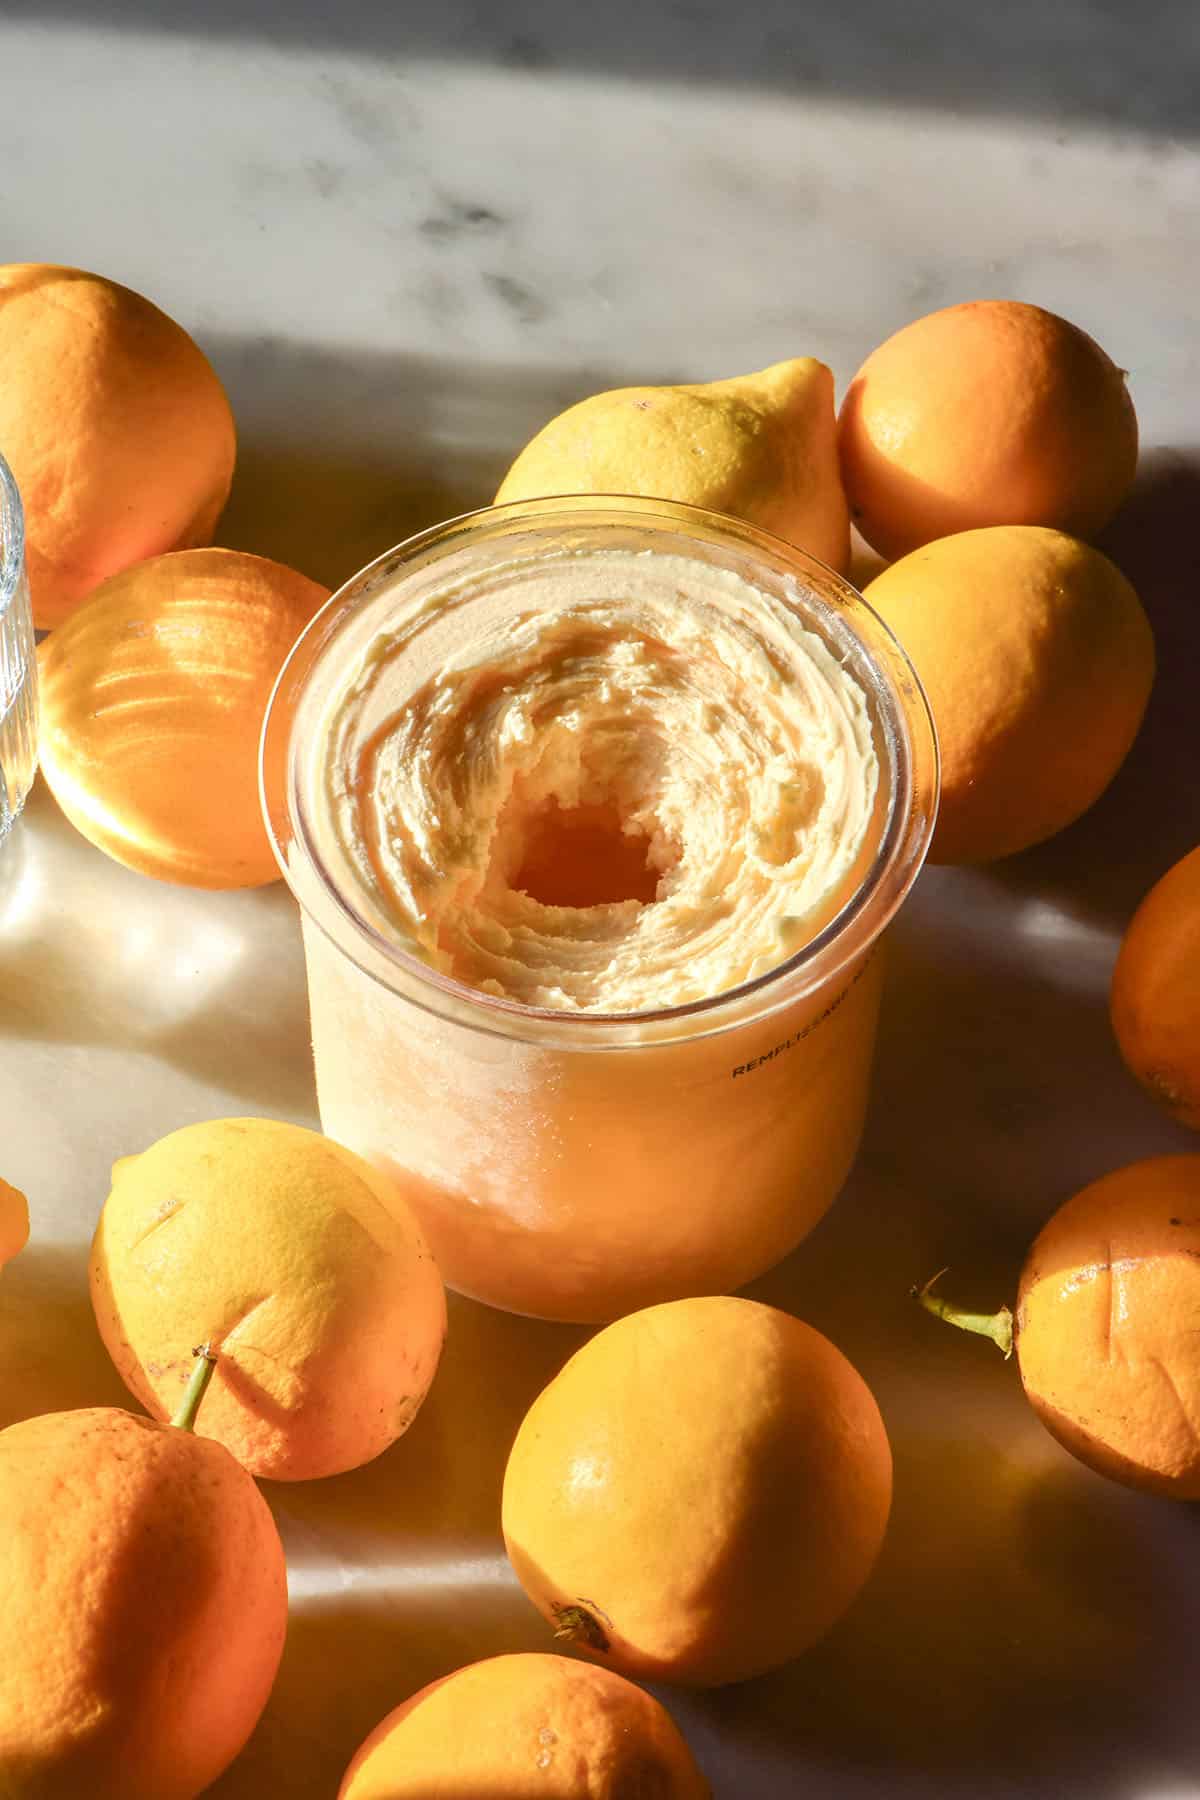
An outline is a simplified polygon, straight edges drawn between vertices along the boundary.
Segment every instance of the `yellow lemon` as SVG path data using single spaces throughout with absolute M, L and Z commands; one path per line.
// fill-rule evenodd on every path
M 187 1126 L 117 1164 L 93 1242 L 90 1267 L 92 1298 L 101 1336 L 129 1390 L 159 1419 L 172 1417 L 191 1372 L 190 1347 L 209 1342 L 220 1357 L 201 1421 L 201 1434 L 221 1442 L 253 1475 L 304 1480 L 353 1468 L 380 1454 L 409 1427 L 434 1376 L 445 1332 L 445 1300 L 441 1279 L 399 1187 L 359 1157 L 319 1134 L 290 1124 L 260 1119 L 226 1119 Z
M 782 361 L 758 373 L 705 384 L 615 389 L 591 396 L 551 420 L 518 455 L 497 492 L 496 503 L 575 494 L 623 494 L 682 502 L 729 514 L 770 531 L 844 573 L 849 561 L 849 515 L 839 473 L 831 371 L 812 357 Z

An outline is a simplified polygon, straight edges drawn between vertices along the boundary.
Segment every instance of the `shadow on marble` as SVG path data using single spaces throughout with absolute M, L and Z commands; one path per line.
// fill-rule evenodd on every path
M 38 780 L 18 828 L 22 839 L 15 877 L 0 899 L 0 1017 L 10 1038 L 147 1053 L 250 1104 L 315 1124 L 315 1101 L 303 960 L 297 909 L 282 882 L 260 889 L 218 893 L 166 884 L 121 868 L 79 835 L 60 812 L 44 783 Z
M 501 1313 L 451 1292 L 447 1341 L 436 1378 L 411 1428 L 392 1448 L 360 1469 L 312 1483 L 264 1483 L 279 1516 L 298 1529 L 319 1533 L 327 1557 L 347 1547 L 346 1563 L 394 1565 L 408 1557 L 418 1564 L 435 1547 L 438 1561 L 502 1555 L 499 1520 L 502 1477 L 512 1441 L 528 1406 L 592 1329 L 543 1323 Z
M 342 0 L 336 9 L 308 0 L 246 6 L 243 0 L 209 0 L 204 9 L 145 0 L 8 0 L 7 13 L 146 33 L 204 33 L 205 37 L 348 52 L 390 64 L 399 84 L 420 79 L 420 64 L 427 60 L 541 76 L 600 74 L 638 82 L 758 87 L 783 95 L 1050 119 L 1062 127 L 1131 128 L 1156 136 L 1199 136 L 1191 10 L 1185 0 L 1145 0 L 1137 8 L 1067 0 L 1049 8 L 1037 0 L 1011 0 L 1003 7 L 963 9 L 960 0 L 914 0 L 901 11 L 881 5 L 821 9 L 816 16 L 786 0 L 745 0 L 737 8 L 711 0 L 611 0 L 603 8 L 563 7 L 550 0 L 510 0 L 491 8 L 469 0 L 411 0 L 399 8 L 377 0 Z M 374 147 L 404 128 L 402 108 L 389 120 L 369 95 L 357 96 L 348 85 L 338 93 L 347 128 Z
M 475 480 L 471 459 L 462 457 L 456 470 L 439 472 L 431 467 L 387 466 L 348 454 L 321 454 L 285 441 L 273 443 L 243 440 L 234 487 L 217 535 L 229 547 L 273 558 L 335 589 L 377 557 L 420 530 L 489 502 L 491 494 L 484 480 Z
M 281 560 L 333 588 L 415 532 L 491 502 L 505 471 L 527 440 L 560 410 L 589 394 L 632 381 L 669 382 L 677 375 L 660 370 L 632 376 L 592 367 L 554 371 L 450 361 L 372 350 L 335 350 L 292 339 L 208 337 L 204 344 L 226 386 L 239 424 L 239 454 L 232 494 L 217 531 L 221 543 Z
M 893 930 L 877 1082 L 868 1123 L 867 1154 L 902 1159 L 906 1172 L 941 1192 L 984 1203 L 994 1219 L 1034 1225 L 1077 1186 L 1132 1155 L 1150 1155 L 1193 1146 L 1195 1138 L 1154 1107 L 1120 1060 L 1108 1017 L 1107 992 L 1116 936 L 1082 937 L 1070 930 L 1043 935 L 1002 899 L 1000 914 L 1009 918 L 1007 935 L 997 930 L 997 914 L 969 906 L 969 890 L 931 870 L 923 876 L 906 915 Z
M 509 1588 L 441 1584 L 436 1579 L 395 1594 L 384 1587 L 342 1593 L 292 1606 L 281 1668 L 268 1706 L 240 1758 L 206 1794 L 213 1800 L 260 1800 L 264 1794 L 286 1793 L 289 1800 L 332 1800 L 349 1760 L 364 1738 L 395 1706 L 431 1681 L 475 1660 L 512 1651 L 544 1648 L 544 1631 L 520 1594 Z M 523 1611 L 532 1623 L 521 1629 Z
M 1151 1744 L 1167 1768 L 1172 1759 L 1194 1767 L 1200 1741 L 1194 1710 L 1178 1711 L 1191 1621 L 1179 1603 L 1166 1558 L 1145 1555 L 1154 1521 L 1135 1516 L 1150 1507 L 1076 1471 L 1065 1459 L 1038 1468 L 960 1433 L 942 1435 L 935 1420 L 896 1446 L 896 1501 L 884 1552 L 866 1588 L 839 1626 L 806 1656 L 772 1676 L 689 1703 L 689 1712 L 716 1722 L 749 1762 L 773 1753 L 787 1768 L 836 1766 L 839 1794 L 850 1800 L 884 1791 L 900 1796 L 1051 1791 L 1063 1797 L 1127 1796 L 1145 1773 Z
M 96 1327 L 88 1290 L 86 1246 L 70 1247 L 42 1244 L 33 1241 L 0 1273 L 0 1429 L 21 1419 L 77 1407 L 118 1406 L 140 1411 L 114 1369 Z
M 872 1361 L 886 1379 L 889 1344 L 914 1355 L 933 1324 L 910 1303 L 909 1290 L 949 1264 L 958 1297 L 989 1308 L 1011 1301 L 1027 1247 L 1051 1212 L 1082 1184 L 1135 1157 L 1195 1147 L 1191 1136 L 1156 1110 L 1123 1068 L 1109 1029 L 1105 1000 L 1107 961 L 1095 964 L 1091 983 L 1072 987 L 1056 980 L 1053 954 L 1043 966 L 987 912 L 974 921 L 955 871 L 928 870 L 889 935 L 876 1061 L 863 1144 L 847 1185 L 823 1220 L 793 1254 L 747 1290 L 754 1296 L 795 1311 L 834 1337 L 870 1377 Z

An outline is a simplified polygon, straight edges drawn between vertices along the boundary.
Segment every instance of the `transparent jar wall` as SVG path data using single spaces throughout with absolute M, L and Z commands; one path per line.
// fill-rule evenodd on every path
M 447 1282 L 487 1303 L 542 1317 L 593 1323 L 671 1296 L 735 1289 L 772 1265 L 805 1236 L 835 1198 L 855 1156 L 865 1113 L 881 976 L 880 937 L 915 879 L 931 834 L 937 794 L 936 748 L 925 700 L 903 653 L 869 608 L 839 577 L 792 548 L 732 520 L 667 503 L 594 498 L 493 508 L 434 529 L 380 559 L 334 596 L 294 649 L 269 707 L 261 757 L 264 805 L 280 864 L 303 914 L 318 1099 L 324 1131 L 394 1174 L 421 1218 Z M 439 976 L 402 948 L 312 825 L 331 705 L 383 632 L 448 628 L 438 583 L 467 571 L 485 587 L 498 564 L 511 575 L 515 558 L 599 543 L 686 555 L 736 569 L 796 610 L 854 672 L 868 694 L 883 779 L 872 827 L 831 917 L 791 960 L 742 988 L 659 1014 L 587 1016 L 513 1006 Z
M 23 516 L 19 493 L 7 464 L 0 456 L 0 845 L 19 815 L 33 783 L 37 760 L 37 671 L 35 641 L 28 580 L 25 568 Z
M 712 1035 L 608 1050 L 566 1049 L 503 1038 L 436 1017 L 384 988 L 341 954 L 321 931 L 306 922 L 305 939 L 318 1096 L 324 1132 L 393 1172 L 417 1209 L 444 1277 L 452 1287 L 505 1309 L 553 1319 L 591 1322 L 683 1294 L 732 1291 L 774 1264 L 808 1233 L 838 1194 L 857 1152 L 867 1100 L 883 958 L 876 949 L 826 987 L 770 1015 Z

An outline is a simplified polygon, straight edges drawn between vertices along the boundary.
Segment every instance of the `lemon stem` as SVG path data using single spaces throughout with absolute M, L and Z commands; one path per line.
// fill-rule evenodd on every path
M 913 1287 L 912 1294 L 926 1310 L 935 1316 L 963 1330 L 990 1338 L 1001 1350 L 1006 1360 L 1012 1356 L 1014 1337 L 1012 1310 L 1006 1305 L 993 1314 L 971 1312 L 957 1307 L 932 1291 L 935 1285 L 946 1272 L 943 1268 L 920 1288 Z
M 555 1622 L 554 1639 L 575 1644 L 585 1644 L 596 1651 L 607 1651 L 610 1647 L 610 1641 L 594 1612 L 583 1605 L 560 1606 L 556 1604 L 553 1608 Z
M 186 1431 L 193 1431 L 200 1405 L 215 1371 L 217 1357 L 210 1344 L 206 1343 L 193 1349 L 193 1354 L 197 1361 L 179 1407 L 170 1422 L 173 1426 Z

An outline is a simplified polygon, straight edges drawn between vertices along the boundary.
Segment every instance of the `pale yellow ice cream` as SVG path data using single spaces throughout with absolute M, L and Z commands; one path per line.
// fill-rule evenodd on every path
M 520 582 L 520 605 L 489 621 L 477 587 L 441 593 L 441 608 L 471 598 L 470 625 L 438 668 L 413 685 L 406 671 L 412 628 L 376 637 L 326 715 L 318 836 L 334 843 L 371 916 L 432 967 L 464 984 L 536 1007 L 632 1014 L 708 998 L 770 970 L 804 944 L 845 899 L 875 805 L 879 773 L 866 697 L 854 676 L 785 603 L 717 565 L 659 552 L 561 550 L 488 575 L 487 588 Z

